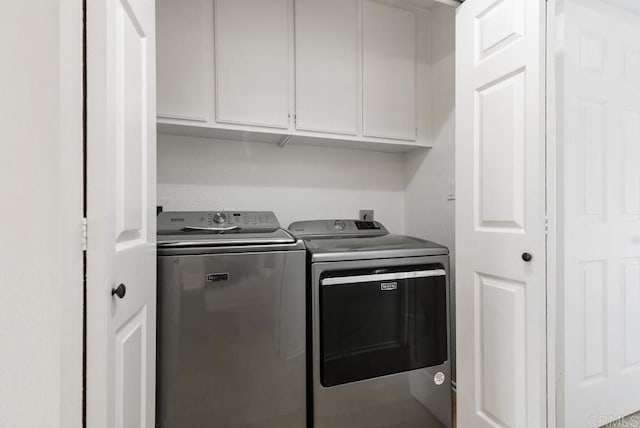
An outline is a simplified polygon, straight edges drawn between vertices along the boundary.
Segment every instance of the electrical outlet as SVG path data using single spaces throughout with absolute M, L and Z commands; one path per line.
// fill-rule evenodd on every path
M 359 212 L 359 216 L 360 220 L 373 221 L 374 219 L 374 210 L 360 210 Z

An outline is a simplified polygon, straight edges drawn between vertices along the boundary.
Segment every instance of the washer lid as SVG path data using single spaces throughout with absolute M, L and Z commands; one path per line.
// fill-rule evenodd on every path
M 158 215 L 157 237 L 158 247 L 199 247 L 253 245 L 292 244 L 296 242 L 296 238 L 285 230 L 281 229 L 275 216 L 272 212 L 224 211 L 214 212 L 163 212 Z
M 446 255 L 450 254 L 446 246 L 413 237 L 400 235 L 388 235 L 374 237 L 338 238 L 326 238 L 304 239 L 313 262 L 330 261 L 341 261 L 411 257 Z
M 286 231 L 282 229 L 277 229 L 266 232 L 249 232 L 235 231 L 220 233 L 184 232 L 179 234 L 165 235 L 158 235 L 157 243 L 158 247 L 199 247 L 222 246 L 257 245 L 292 244 L 296 242 L 296 238 Z

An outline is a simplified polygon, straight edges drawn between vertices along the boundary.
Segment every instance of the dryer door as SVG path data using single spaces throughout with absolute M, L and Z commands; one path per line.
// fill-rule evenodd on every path
M 332 271 L 324 273 L 320 279 L 320 383 L 326 387 L 442 364 L 447 358 L 446 272 L 443 265 L 435 264 L 385 268 Z

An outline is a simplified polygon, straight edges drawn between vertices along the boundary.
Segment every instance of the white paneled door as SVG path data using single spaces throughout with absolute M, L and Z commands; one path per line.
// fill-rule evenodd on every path
M 150 428 L 154 426 L 155 389 L 156 283 L 155 226 L 156 140 L 155 117 L 155 6 L 153 0 L 92 0 L 87 3 L 87 208 L 88 230 L 87 271 L 87 357 L 86 397 L 87 426 L 93 428 Z
M 633 0 L 569 0 L 564 2 L 565 42 L 563 69 L 566 77 L 559 86 L 564 98 L 563 135 L 562 171 L 567 192 L 560 204 L 564 218 L 563 254 L 565 262 L 563 274 L 565 343 L 564 360 L 565 397 L 559 426 L 601 426 L 640 409 L 640 2 Z
M 545 134 L 545 0 L 472 0 L 462 4 L 457 10 L 456 35 L 457 94 L 456 111 L 456 155 L 457 345 L 458 426 L 465 428 L 500 427 L 546 427 L 546 368 Z

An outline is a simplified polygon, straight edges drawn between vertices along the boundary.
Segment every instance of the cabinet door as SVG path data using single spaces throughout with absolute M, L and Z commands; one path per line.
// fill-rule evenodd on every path
M 295 7 L 296 31 L 296 129 L 355 135 L 357 131 L 358 85 L 358 51 L 359 9 L 357 0 L 296 0 Z
M 416 16 L 414 12 L 371 1 L 365 0 L 363 4 L 363 132 L 364 136 L 411 140 L 416 140 Z
M 206 41 L 210 34 L 211 20 L 207 23 L 205 17 L 210 15 L 210 6 L 206 14 L 205 0 L 158 0 L 156 17 L 157 21 L 157 109 L 159 117 L 206 121 L 206 98 L 207 90 L 206 73 L 207 57 L 211 58 L 212 52 L 206 53 Z
M 215 50 L 216 72 L 216 122 L 287 128 L 289 121 L 289 83 L 290 79 L 289 32 L 289 0 L 215 0 Z

